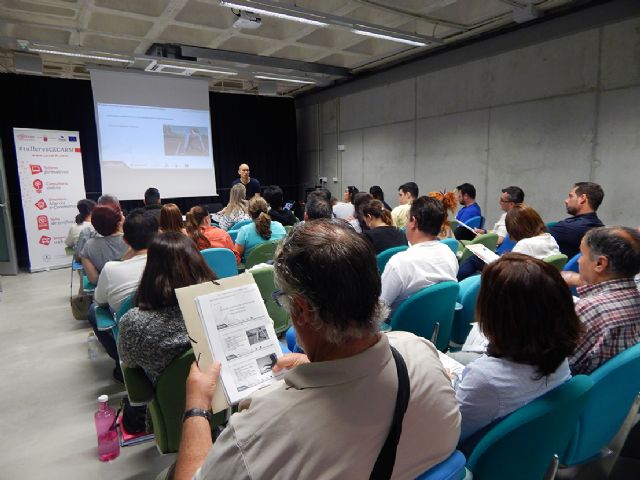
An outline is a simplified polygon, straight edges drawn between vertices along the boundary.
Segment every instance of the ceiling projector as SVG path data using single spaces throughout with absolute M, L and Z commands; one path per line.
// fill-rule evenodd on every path
M 233 24 L 233 28 L 238 29 L 258 29 L 261 25 L 261 18 L 255 14 L 251 12 L 247 11 L 240 11 L 235 22 Z

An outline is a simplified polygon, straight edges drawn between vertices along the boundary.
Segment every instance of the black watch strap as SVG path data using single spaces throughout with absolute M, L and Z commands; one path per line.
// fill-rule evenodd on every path
M 209 421 L 211 421 L 212 417 L 212 413 L 210 411 L 198 408 L 194 408 L 189 410 L 188 410 L 184 413 L 183 417 L 183 421 L 184 421 L 191 417 L 203 417 L 207 419 Z

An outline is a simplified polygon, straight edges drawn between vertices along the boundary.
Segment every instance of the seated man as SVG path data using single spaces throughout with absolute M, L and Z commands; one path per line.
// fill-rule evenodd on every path
M 480 207 L 476 202 L 476 189 L 471 183 L 464 183 L 456 187 L 458 192 L 458 200 L 462 207 L 456 215 L 456 219 L 464 223 L 473 218 L 481 215 L 481 211 Z M 469 230 L 462 226 L 455 227 L 454 234 L 455 238 L 459 240 L 471 240 L 475 237 Z
M 94 296 L 94 302 L 89 311 L 88 319 L 98 339 L 108 353 L 116 362 L 114 376 L 117 380 L 121 380 L 121 374 L 116 344 L 110 332 L 98 330 L 95 309 L 97 305 L 109 308 L 112 313 L 117 313 L 123 301 L 136 290 L 146 264 L 146 253 L 148 245 L 158 230 L 158 222 L 152 213 L 139 209 L 132 212 L 126 217 L 123 227 L 124 235 L 123 239 L 130 249 L 126 256 L 127 260 L 121 261 L 111 261 L 106 263 L 100 274 Z
M 185 417 L 174 479 L 368 478 L 391 430 L 399 384 L 395 358 L 390 348 L 396 348 L 408 367 L 410 391 L 395 460 L 388 463 L 394 478 L 414 478 L 449 456 L 455 448 L 460 432 L 460 416 L 451 385 L 431 342 L 405 332 L 380 333 L 378 327 L 386 308 L 379 302 L 380 280 L 373 251 L 364 239 L 345 224 L 330 220 L 316 220 L 297 226 L 277 251 L 274 266 L 276 282 L 281 288 L 279 300 L 289 312 L 298 338 L 307 355 L 293 354 L 281 358 L 275 368 L 294 367 L 284 375 L 284 380 L 254 395 L 248 409 L 232 415 L 227 427 L 212 446 L 210 426 L 202 411 L 210 408 L 220 367 L 218 363 L 203 373 L 194 362 L 187 380 Z
M 263 192 L 263 196 L 269 205 L 270 208 L 269 213 L 273 221 L 279 222 L 284 226 L 291 226 L 298 222 L 298 220 L 294 214 L 289 210 L 284 209 L 283 190 L 278 185 L 272 185 L 265 188 Z
M 304 221 L 308 221 L 322 218 L 333 219 L 333 210 L 330 201 L 322 191 L 314 191 L 309 193 L 305 207 L 304 217 Z
M 446 216 L 445 209 L 441 202 L 435 198 L 423 196 L 414 201 L 411 206 L 409 220 L 406 230 L 407 239 L 411 246 L 405 251 L 395 254 L 388 262 L 382 275 L 382 288 L 381 299 L 394 311 L 408 297 L 426 287 L 444 281 L 456 281 L 456 276 L 458 269 L 458 262 L 455 255 L 448 246 L 436 239 Z
M 602 188 L 598 184 L 590 182 L 578 182 L 573 187 L 569 193 L 565 202 L 567 213 L 573 216 L 554 224 L 549 231 L 556 240 L 561 252 L 566 255 L 571 259 L 579 252 L 581 239 L 586 232 L 592 228 L 604 225 L 595 213 L 602 202 L 604 195 Z
M 412 203 L 419 196 L 419 189 L 416 183 L 412 182 L 407 182 L 399 187 L 398 192 L 399 202 L 399 206 L 395 207 L 391 212 L 394 225 L 398 228 L 405 227 L 408 221 L 410 208 Z
M 578 347 L 570 359 L 570 366 L 573 374 L 589 374 L 615 355 L 640 342 L 640 294 L 633 279 L 640 270 L 640 232 L 627 227 L 600 227 L 587 231 L 580 245 L 579 274 L 585 285 L 577 288 L 580 299 L 575 303 L 576 311 L 585 328 L 584 333 Z
M 159 222 L 160 213 L 162 206 L 161 202 L 160 193 L 158 189 L 154 187 L 150 187 L 145 191 L 143 200 L 144 204 L 144 209 L 149 212 L 153 214 Z

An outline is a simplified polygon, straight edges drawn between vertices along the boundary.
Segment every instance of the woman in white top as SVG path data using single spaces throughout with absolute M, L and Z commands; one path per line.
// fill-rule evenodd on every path
M 352 220 L 355 216 L 355 208 L 353 202 L 355 195 L 360 191 L 354 186 L 348 186 L 343 193 L 343 202 L 337 202 L 333 207 L 333 211 L 336 218 L 344 219 L 348 221 Z
M 582 326 L 575 312 L 572 297 L 557 269 L 551 265 L 527 255 L 509 253 L 485 267 L 476 307 L 476 317 L 480 328 L 488 340 L 487 352 L 464 369 L 460 381 L 454 386 L 462 417 L 462 451 L 469 451 L 491 424 L 565 382 L 571 377 L 567 357 L 572 354 L 580 338 Z
M 79 212 L 75 219 L 75 224 L 70 227 L 68 234 L 65 240 L 66 247 L 74 248 L 78 240 L 81 230 L 90 225 L 91 225 L 91 213 L 96 205 L 95 201 L 88 199 L 82 199 L 77 202 L 77 208 Z
M 245 200 L 246 190 L 245 186 L 241 183 L 236 183 L 231 189 L 229 202 L 225 208 L 218 213 L 217 218 L 220 228 L 226 231 L 233 227 L 237 223 L 244 220 L 250 220 L 251 218 L 248 214 L 248 202 Z
M 511 239 L 517 242 L 511 252 L 526 254 L 539 259 L 543 259 L 553 255 L 561 254 L 557 243 L 553 236 L 546 232 L 546 227 L 539 214 L 531 207 L 525 204 L 517 204 L 508 212 L 505 221 L 508 234 Z

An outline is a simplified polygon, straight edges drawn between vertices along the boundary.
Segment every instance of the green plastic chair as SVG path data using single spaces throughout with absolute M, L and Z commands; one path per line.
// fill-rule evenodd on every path
M 448 348 L 456 303 L 459 290 L 459 283 L 452 281 L 448 281 L 435 284 L 425 288 L 406 299 L 396 310 L 391 317 L 390 322 L 391 330 L 398 331 L 407 331 L 431 340 L 439 351 L 445 352 Z
M 468 245 L 482 244 L 486 247 L 493 252 L 495 252 L 497 245 L 498 239 L 498 235 L 495 233 L 487 233 L 485 234 L 481 234 L 477 236 L 473 240 L 467 241 L 461 241 L 461 247 L 464 246 L 463 253 L 461 258 L 460 263 L 462 263 L 468 259 L 473 253 L 465 247 Z
M 130 402 L 134 405 L 148 404 L 149 412 L 152 420 L 155 438 L 158 449 L 161 453 L 174 453 L 178 451 L 182 431 L 183 417 L 185 406 L 185 384 L 191 365 L 195 359 L 193 350 L 189 349 L 171 362 L 160 376 L 155 389 L 141 368 L 130 368 L 122 364 L 123 375 Z M 226 412 L 222 411 L 214 415 L 211 423 L 212 427 L 220 425 L 226 421 Z
M 583 375 L 577 375 L 564 384 L 549 392 L 514 412 L 501 421 L 486 434 L 475 447 L 468 460 L 467 467 L 472 473 L 474 480 L 541 480 L 554 460 L 554 455 L 564 456 L 593 383 L 590 377 Z
M 568 257 L 566 255 L 562 254 L 555 254 L 557 255 L 552 255 L 543 259 L 544 262 L 551 264 L 555 267 L 561 272 L 568 261 Z
M 290 321 L 288 313 L 286 310 L 278 306 L 273 299 L 272 293 L 277 289 L 274 282 L 273 265 L 262 265 L 260 266 L 254 266 L 250 271 L 260 291 L 261 296 L 264 302 L 270 317 L 273 321 L 276 335 L 288 329 Z
M 291 232 L 294 227 L 295 226 L 288 225 L 290 226 L 284 226 L 285 230 L 287 234 L 287 235 Z
M 622 426 L 640 390 L 640 343 L 620 353 L 595 370 L 590 376 L 594 384 L 589 394 L 566 455 L 560 459 L 563 465 L 572 466 L 600 458 L 601 450 L 611 442 Z
M 559 222 L 557 221 L 550 221 L 552 222 L 548 222 L 544 225 L 546 225 L 546 230 L 549 231 L 551 231 L 549 230 Z
M 408 245 L 401 245 L 403 246 L 393 247 L 383 251 L 377 254 L 377 263 L 380 274 L 382 274 L 390 258 L 397 253 L 401 252 L 408 249 Z
M 475 308 L 479 292 L 481 281 L 481 275 L 474 275 L 459 282 L 459 292 L 457 302 L 462 305 L 462 309 L 458 309 L 455 311 L 451 333 L 451 341 L 459 345 L 463 345 L 471 329 L 471 323 L 475 321 Z
M 272 240 L 259 245 L 254 248 L 249 254 L 246 259 L 245 264 L 245 269 L 249 269 L 258 264 L 273 260 L 276 250 L 281 240 Z

